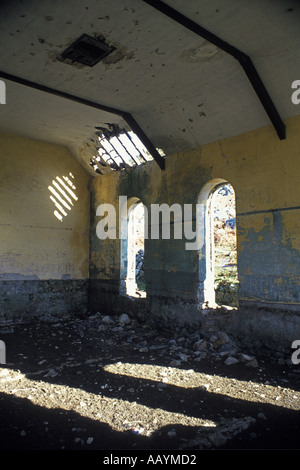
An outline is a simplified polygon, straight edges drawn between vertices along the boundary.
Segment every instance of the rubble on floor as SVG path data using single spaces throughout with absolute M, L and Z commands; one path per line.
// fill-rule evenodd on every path
M 289 427 L 293 433 L 293 418 L 300 408 L 299 375 L 294 368 L 280 371 L 276 378 L 260 358 L 240 349 L 229 335 L 212 327 L 209 322 L 201 327 L 180 326 L 168 331 L 153 328 L 153 322 L 139 321 L 126 313 L 115 316 L 96 314 L 67 321 L 41 322 L 34 324 L 5 324 L 0 329 L 0 337 L 5 340 L 7 348 L 7 363 L 0 371 L 0 398 L 2 406 L 8 401 L 12 409 L 8 420 L 1 420 L 0 435 L 13 436 L 7 445 L 13 447 L 79 449 L 137 448 L 182 449 L 222 448 L 243 436 L 257 444 L 262 429 L 268 433 L 283 411 L 288 417 Z M 38 423 L 34 413 L 19 422 L 20 411 L 29 402 L 44 415 Z M 63 419 L 63 429 L 58 430 L 53 417 L 54 410 L 59 410 L 59 420 Z M 101 432 L 94 428 L 101 425 Z

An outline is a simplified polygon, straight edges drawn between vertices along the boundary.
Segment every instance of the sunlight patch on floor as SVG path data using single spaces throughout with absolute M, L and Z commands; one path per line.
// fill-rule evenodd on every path
M 212 375 L 196 372 L 192 369 L 188 370 L 171 367 L 165 367 L 154 365 L 142 364 L 124 363 L 118 362 L 104 367 L 105 371 L 110 373 L 154 381 L 184 388 L 198 388 L 212 394 L 219 394 L 238 399 L 261 403 L 270 404 L 296 410 L 300 410 L 300 392 L 287 388 L 279 386 L 274 386 L 267 383 L 260 383 L 249 381 L 244 381 L 233 378 L 224 377 L 216 375 Z
M 99 384 L 99 394 L 90 393 L 82 389 L 70 387 L 66 385 L 54 384 L 40 380 L 31 380 L 19 371 L 10 369 L 0 368 L 0 392 L 20 398 L 29 400 L 33 404 L 48 409 L 60 409 L 68 411 L 72 411 L 84 417 L 110 425 L 112 429 L 121 432 L 128 431 L 130 427 L 134 427 L 138 422 L 143 428 L 143 435 L 149 436 L 160 428 L 162 421 L 164 426 L 180 424 L 186 426 L 213 428 L 217 425 L 212 421 L 189 416 L 180 413 L 170 412 L 157 408 L 153 409 L 135 402 L 127 401 L 120 398 L 111 398 L 101 394 L 101 387 Z M 160 419 L 158 424 L 157 420 L 158 412 Z

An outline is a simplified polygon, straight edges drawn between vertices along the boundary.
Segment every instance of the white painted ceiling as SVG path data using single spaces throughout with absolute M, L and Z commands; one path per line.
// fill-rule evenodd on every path
M 18 77 L 104 105 L 131 113 L 155 146 L 162 149 L 168 155 L 267 125 L 270 121 L 241 66 L 235 59 L 140 0 L 37 0 L 19 1 L 13 0 L 0 7 L 0 70 Z M 296 0 L 166 0 L 168 4 L 219 37 L 250 56 L 282 119 L 299 114 L 299 108 L 291 102 L 291 83 L 300 77 L 300 3 Z M 94 152 L 95 127 L 108 122 L 123 125 L 123 120 L 118 116 L 19 84 L 6 80 L 6 104 L 0 106 L 0 130 L 67 145 L 90 172 L 89 161 Z M 83 33 L 93 36 L 101 35 L 116 48 L 115 52 L 93 67 L 69 65 L 57 59 L 58 55 Z

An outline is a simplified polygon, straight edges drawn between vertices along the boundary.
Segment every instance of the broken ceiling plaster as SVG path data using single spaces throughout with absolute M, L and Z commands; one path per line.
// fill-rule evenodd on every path
M 212 44 L 205 40 L 200 46 L 195 47 L 185 50 L 181 54 L 181 59 L 191 62 L 203 62 L 210 61 L 216 59 L 220 59 L 224 54 L 222 51 Z

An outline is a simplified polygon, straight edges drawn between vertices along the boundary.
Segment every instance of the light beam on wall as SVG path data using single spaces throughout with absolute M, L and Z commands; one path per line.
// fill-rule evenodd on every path
M 54 205 L 55 206 L 54 215 L 58 220 L 62 222 L 64 217 L 66 217 L 73 207 L 78 198 L 75 193 L 76 187 L 73 182 L 74 178 L 73 174 L 69 172 L 69 175 L 61 177 L 57 176 L 53 181 L 52 179 L 52 184 L 48 186 L 50 193 L 50 198 Z

